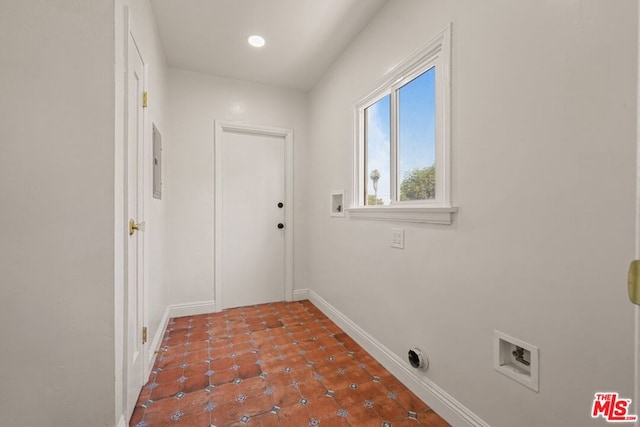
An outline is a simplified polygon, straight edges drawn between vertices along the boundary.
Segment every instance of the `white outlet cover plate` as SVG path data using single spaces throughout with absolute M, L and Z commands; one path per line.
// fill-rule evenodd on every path
M 391 246 L 392 248 L 396 248 L 403 249 L 404 247 L 404 229 L 398 228 L 392 228 L 392 239 Z

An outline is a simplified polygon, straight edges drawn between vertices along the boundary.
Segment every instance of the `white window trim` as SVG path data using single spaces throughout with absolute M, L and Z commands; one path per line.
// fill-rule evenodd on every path
M 451 224 L 457 207 L 451 205 L 451 179 L 450 142 L 451 130 L 450 126 L 451 74 L 451 24 L 446 29 L 384 75 L 378 83 L 375 89 L 355 104 L 354 125 L 354 135 L 353 206 L 347 210 L 350 218 L 376 220 L 444 224 Z M 392 112 L 396 101 L 395 93 L 401 87 L 429 69 L 436 65 L 436 140 L 442 143 L 436 143 L 436 200 L 394 202 L 400 184 L 394 178 L 391 184 L 392 204 L 384 206 L 368 206 L 362 205 L 364 198 L 367 181 L 363 179 L 365 167 L 364 150 L 364 119 L 365 109 L 385 96 L 391 94 Z M 396 144 L 391 143 L 391 174 L 395 177 L 397 164 Z M 392 113 L 391 122 L 392 142 L 397 136 L 396 117 Z

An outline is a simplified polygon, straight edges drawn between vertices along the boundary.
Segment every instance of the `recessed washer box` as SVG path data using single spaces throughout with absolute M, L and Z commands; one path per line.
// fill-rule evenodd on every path
M 331 206 L 330 217 L 345 217 L 344 208 L 344 190 L 336 190 L 331 193 Z
M 537 392 L 539 391 L 539 351 L 537 347 L 518 339 L 514 338 L 494 329 L 494 369 L 504 375 L 516 381 Z

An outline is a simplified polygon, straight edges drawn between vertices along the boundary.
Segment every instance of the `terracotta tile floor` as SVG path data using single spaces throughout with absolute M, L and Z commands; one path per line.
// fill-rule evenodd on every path
M 449 425 L 404 386 L 322 313 L 308 301 L 288 303 L 275 303 L 231 309 L 217 313 L 171 319 L 149 382 L 143 387 L 129 427 L 184 426 L 194 427 L 251 426 L 285 426 L 300 427 L 320 425 L 325 426 L 445 426 Z

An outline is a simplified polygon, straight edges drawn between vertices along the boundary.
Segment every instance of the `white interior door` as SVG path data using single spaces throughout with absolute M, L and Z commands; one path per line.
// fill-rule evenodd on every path
M 126 113 L 127 122 L 126 155 L 127 172 L 126 177 L 126 210 L 127 214 L 126 221 L 128 228 L 126 236 L 127 241 L 125 307 L 126 312 L 125 325 L 126 334 L 125 373 L 127 391 L 126 400 L 128 417 L 132 413 L 139 393 L 144 382 L 145 347 L 142 334 L 144 321 L 143 234 L 137 228 L 143 217 L 143 176 L 142 157 L 144 130 L 143 100 L 144 82 L 144 64 L 131 34 L 128 43 L 128 53 Z
M 286 296 L 286 257 L 287 237 L 291 224 L 287 223 L 289 209 L 286 191 L 286 152 L 287 140 L 285 134 L 236 128 L 232 129 L 217 128 L 216 139 L 216 306 L 221 309 L 290 299 Z

